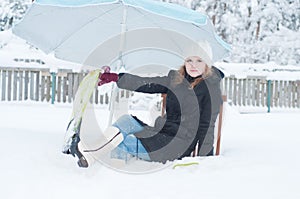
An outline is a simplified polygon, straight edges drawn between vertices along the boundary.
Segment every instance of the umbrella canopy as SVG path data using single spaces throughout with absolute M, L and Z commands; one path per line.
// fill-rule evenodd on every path
M 208 41 L 212 49 L 212 60 L 217 61 L 227 56 L 230 50 L 230 46 L 219 38 L 216 34 L 212 25 L 207 16 L 195 11 L 173 4 L 162 2 L 147 0 L 79 0 L 75 1 L 63 0 L 36 0 L 29 9 L 22 21 L 13 28 L 13 33 L 26 40 L 47 53 L 53 52 L 57 58 L 85 65 L 98 67 L 104 65 L 111 65 L 113 70 L 118 70 L 122 67 L 129 71 L 138 70 L 142 72 L 147 72 L 155 70 L 165 70 L 178 67 L 183 63 L 184 55 L 187 48 L 197 45 L 198 41 Z
M 65 69 L 71 69 L 74 71 L 80 71 L 83 67 L 79 64 L 75 64 L 71 62 L 64 61 L 56 58 L 52 55 L 47 55 L 38 49 L 34 48 L 25 41 L 16 36 L 12 34 L 11 30 L 4 31 L 0 31 L 0 45 L 2 45 L 2 48 L 0 48 L 0 65 L 5 67 L 36 68 L 43 68 L 50 69 L 51 72 L 59 70 L 62 66 L 64 70 Z

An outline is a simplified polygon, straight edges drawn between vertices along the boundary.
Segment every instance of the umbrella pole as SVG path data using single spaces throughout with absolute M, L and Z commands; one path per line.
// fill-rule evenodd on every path
M 116 69 L 117 73 L 124 65 L 123 60 L 123 52 L 125 44 L 126 34 L 126 30 L 127 12 L 127 6 L 125 5 L 124 4 L 123 17 L 121 25 L 120 46 L 119 49 L 119 62 Z M 115 107 L 115 103 L 117 95 L 117 93 L 119 90 L 118 88 L 114 88 L 115 86 L 114 84 L 113 86 L 113 90 L 111 96 L 110 104 L 109 106 L 110 112 L 108 126 L 112 125 L 112 121 Z
M 110 101 L 109 108 L 110 112 L 109 117 L 108 126 L 111 126 L 112 125 L 112 121 L 115 105 L 115 101 L 117 96 L 118 88 L 115 88 L 115 85 L 113 85 L 113 89 L 110 97 Z

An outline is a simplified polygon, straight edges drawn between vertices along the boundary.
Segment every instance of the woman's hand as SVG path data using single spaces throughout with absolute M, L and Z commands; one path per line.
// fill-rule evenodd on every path
M 107 83 L 113 82 L 117 82 L 119 78 L 118 74 L 114 73 L 110 73 L 110 67 L 108 66 L 103 66 L 102 68 L 104 72 L 103 73 L 99 75 L 99 79 L 98 86 L 100 86 Z

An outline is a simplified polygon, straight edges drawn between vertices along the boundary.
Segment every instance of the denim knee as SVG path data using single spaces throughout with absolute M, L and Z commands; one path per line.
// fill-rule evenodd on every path
M 122 116 L 112 125 L 118 128 L 125 138 L 127 135 L 136 133 L 143 130 L 144 128 L 143 126 L 130 115 L 127 114 Z

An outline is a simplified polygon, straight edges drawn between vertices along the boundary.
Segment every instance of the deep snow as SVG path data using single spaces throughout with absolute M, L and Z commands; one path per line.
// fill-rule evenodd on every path
M 295 199 L 300 197 L 299 185 L 300 181 L 300 159 L 298 154 L 300 137 L 299 131 L 300 111 L 289 109 L 273 109 L 270 114 L 263 110 L 259 112 L 248 114 L 239 113 L 239 107 L 225 106 L 225 112 L 221 150 L 221 156 L 189 158 L 178 161 L 156 171 L 139 174 L 123 172 L 108 168 L 98 162 L 87 169 L 78 168 L 75 161 L 71 156 L 60 153 L 64 137 L 64 132 L 71 113 L 72 104 L 60 104 L 52 105 L 45 103 L 23 102 L 0 102 L 0 138 L 2 142 L 0 146 L 1 159 L 0 170 L 1 187 L 0 198 L 7 198 L 93 198 L 159 198 L 246 198 L 281 198 Z M 125 166 L 134 169 L 141 166 L 150 166 L 148 162 L 132 161 Z M 200 164 L 180 168 L 172 169 L 173 164 L 195 161 Z M 104 107 L 95 107 L 97 113 L 108 112 Z

